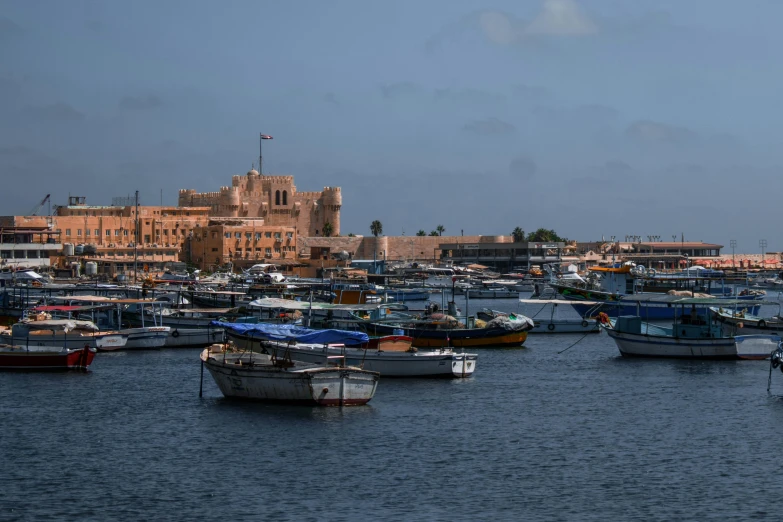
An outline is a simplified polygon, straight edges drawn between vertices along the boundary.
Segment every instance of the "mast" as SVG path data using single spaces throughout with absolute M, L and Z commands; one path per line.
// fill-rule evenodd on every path
M 138 270 L 138 258 L 137 247 L 139 239 L 139 220 L 138 216 L 139 208 L 139 192 L 140 191 L 136 190 L 135 195 L 135 219 L 134 226 L 135 224 L 134 241 L 134 282 L 137 282 L 138 278 L 137 276 Z M 143 308 L 142 310 L 142 316 L 143 314 Z

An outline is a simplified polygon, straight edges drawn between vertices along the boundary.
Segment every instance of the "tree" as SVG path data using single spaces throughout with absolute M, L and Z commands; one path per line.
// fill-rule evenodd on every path
M 371 233 L 375 236 L 374 255 L 374 259 L 377 258 L 377 246 L 378 242 L 377 240 L 378 236 L 382 234 L 383 230 L 382 223 L 378 220 L 374 220 L 370 226 Z
M 416 236 L 425 236 L 427 235 L 425 231 L 422 229 L 420 229 L 416 234 Z
M 526 236 L 524 230 L 523 230 L 519 227 L 515 227 L 511 234 L 515 243 L 519 243 L 524 242 Z
M 331 237 L 331 236 L 333 232 L 333 226 L 330 221 L 326 221 L 323 226 L 322 228 L 322 232 L 324 237 Z
M 438 226 L 437 224 L 436 231 L 437 231 L 439 236 L 442 236 L 443 232 L 446 230 L 444 226 L 439 224 Z
M 557 233 L 553 230 L 543 228 L 539 228 L 534 232 L 528 235 L 527 241 L 532 242 L 559 242 L 563 240 L 557 235 Z
M 439 235 L 438 231 L 434 230 L 430 232 L 429 236 L 439 236 Z
M 346 236 L 349 237 L 356 237 L 355 234 L 351 233 L 350 233 Z

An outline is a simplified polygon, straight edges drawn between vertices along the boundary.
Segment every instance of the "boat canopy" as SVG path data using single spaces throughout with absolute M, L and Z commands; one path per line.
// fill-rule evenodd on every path
M 275 309 L 300 310 L 338 310 L 361 311 L 368 311 L 375 310 L 384 305 L 380 304 L 331 304 L 319 302 L 299 301 L 287 299 L 275 298 L 260 298 L 252 301 L 246 305 L 252 308 Z
M 747 306 L 770 305 L 778 304 L 777 301 L 767 301 L 751 299 L 737 299 L 713 297 L 686 297 L 666 294 L 662 295 L 654 294 L 639 294 L 635 295 L 625 295 L 618 301 L 606 304 L 620 305 L 631 303 L 663 303 L 675 305 L 710 305 L 731 306 L 738 305 Z
M 24 328 L 32 330 L 50 330 L 67 332 L 78 329 L 96 331 L 100 330 L 94 322 L 81 320 L 59 319 L 51 319 L 53 320 L 31 321 L 26 321 L 14 324 L 14 327 Z
M 365 343 L 369 342 L 369 336 L 362 332 L 329 329 L 323 330 L 314 330 L 290 324 L 272 324 L 260 323 L 256 324 L 242 323 L 229 323 L 217 321 L 212 321 L 209 325 L 221 327 L 238 334 L 243 334 L 260 339 L 279 341 L 291 341 L 315 344 L 342 344 L 347 342 L 354 343 Z

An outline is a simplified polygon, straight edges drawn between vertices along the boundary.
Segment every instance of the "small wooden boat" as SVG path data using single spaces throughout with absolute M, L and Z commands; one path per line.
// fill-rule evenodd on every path
M 343 356 L 326 356 L 329 361 L 341 361 L 341 366 L 329 366 L 294 361 L 289 350 L 275 351 L 271 353 L 261 353 L 228 344 L 213 346 L 202 351 L 201 358 L 224 396 L 265 401 L 327 406 L 365 405 L 374 396 L 379 378 L 379 373 L 345 365 Z M 292 347 L 301 342 L 312 342 L 318 344 L 328 344 L 334 341 L 368 341 L 366 334 L 333 330 L 315 331 L 292 325 L 258 325 L 245 325 L 244 331 L 259 340 L 291 343 Z
M 682 298 L 676 301 L 666 300 L 666 302 L 681 309 L 670 328 L 642 321 L 640 316 L 620 316 L 616 319 L 610 319 L 607 315 L 602 313 L 602 323 L 608 335 L 614 340 L 622 356 L 645 357 L 663 357 L 697 359 L 722 359 L 755 358 L 746 353 L 744 357 L 740 357 L 735 338 L 724 334 L 720 323 L 710 318 L 709 313 L 696 307 L 716 304 L 731 305 L 744 302 L 702 298 Z
M 70 349 L 80 349 L 85 346 L 102 349 L 116 349 L 124 347 L 129 337 L 128 333 L 111 332 L 101 332 L 93 322 L 80 320 L 66 319 L 45 319 L 43 320 L 25 320 L 15 324 L 9 329 L 4 327 L 0 332 L 0 343 L 30 347 L 48 347 L 55 346 Z
M 72 370 L 87 371 L 95 356 L 96 349 L 88 347 L 77 349 L 60 348 L 52 346 L 34 346 L 30 347 L 10 345 L 0 345 L 0 370 L 43 371 L 65 371 Z
M 746 309 L 729 309 L 721 307 L 711 307 L 710 311 L 718 322 L 722 324 L 726 335 L 754 334 L 783 335 L 783 317 L 782 319 L 779 307 L 778 314 L 773 316 L 761 316 L 752 314 Z
M 328 365 L 337 361 L 346 365 L 359 367 L 380 373 L 383 377 L 427 377 L 434 376 L 457 377 L 468 377 L 474 373 L 477 359 L 477 354 L 458 353 L 448 348 L 433 350 L 419 350 L 411 346 L 413 338 L 404 336 L 389 336 L 369 339 L 366 343 L 356 345 L 303 343 L 290 344 L 260 339 L 255 334 L 255 327 L 246 332 L 248 326 L 263 328 L 273 325 L 246 325 L 235 323 L 222 324 L 226 330 L 228 339 L 241 349 L 254 349 L 263 353 L 271 353 L 278 357 L 290 352 L 291 358 L 298 361 Z M 330 355 L 337 358 L 329 359 Z

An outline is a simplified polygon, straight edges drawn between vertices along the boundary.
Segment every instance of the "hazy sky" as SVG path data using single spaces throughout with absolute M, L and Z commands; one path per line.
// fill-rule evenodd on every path
M 298 190 L 317 190 L 327 185 L 343 186 L 342 233 L 368 234 L 371 220 L 381 219 L 386 235 L 445 226 L 447 234 L 508 234 L 517 225 L 524 229 L 553 228 L 566 237 L 593 241 L 605 236 L 685 234 L 685 239 L 739 244 L 739 251 L 759 252 L 759 239 L 768 239 L 768 250 L 783 250 L 779 209 L 783 193 L 783 119 L 780 115 L 783 2 L 575 0 L 338 2 L 334 1 L 64 1 L 0 1 L 0 214 L 27 214 L 48 191 L 56 203 L 65 204 L 69 192 L 98 205 L 140 189 L 145 204 L 175 203 L 178 188 L 214 191 L 257 162 L 259 131 L 275 136 L 265 143 L 265 173 L 295 175 Z

